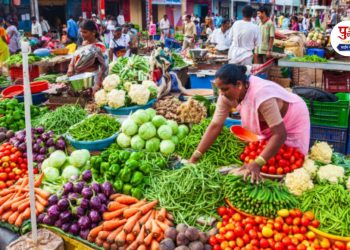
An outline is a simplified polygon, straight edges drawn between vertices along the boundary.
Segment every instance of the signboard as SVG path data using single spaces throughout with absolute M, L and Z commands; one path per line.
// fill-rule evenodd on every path
M 159 5 L 181 5 L 181 0 L 153 0 L 152 3 L 152 4 Z
M 339 54 L 345 56 L 350 56 L 350 21 L 345 21 L 338 23 L 333 29 L 331 33 L 331 44 L 335 51 Z

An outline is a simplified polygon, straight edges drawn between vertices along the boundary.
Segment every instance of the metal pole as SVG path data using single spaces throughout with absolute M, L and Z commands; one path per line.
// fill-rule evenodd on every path
M 36 0 L 32 0 L 30 1 L 31 11 L 31 16 L 35 16 L 39 22 L 39 16 L 38 1 Z

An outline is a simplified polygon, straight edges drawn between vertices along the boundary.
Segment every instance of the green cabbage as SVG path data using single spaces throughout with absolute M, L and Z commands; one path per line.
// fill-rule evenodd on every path
M 60 174 L 58 169 L 53 167 L 46 167 L 43 171 L 44 175 L 46 180 L 50 181 L 54 181 L 59 178 Z
M 90 153 L 88 156 L 84 150 L 76 150 L 71 153 L 69 160 L 70 164 L 74 166 L 75 167 L 80 168 L 84 166 L 87 162 L 89 159 Z
M 131 119 L 129 119 L 125 120 L 122 124 L 121 129 L 124 134 L 129 136 L 133 136 L 133 135 L 137 134 L 138 130 L 138 127 L 135 121 Z
M 178 132 L 178 125 L 176 121 L 172 120 L 168 120 L 167 122 L 167 126 L 168 124 L 172 129 L 173 134 L 176 135 Z
M 145 141 L 138 135 L 137 135 L 133 137 L 132 136 L 131 143 L 131 148 L 137 150 L 141 150 L 143 149 L 145 145 Z
M 149 116 L 152 121 L 153 117 L 155 117 L 156 113 L 156 112 L 153 108 L 149 108 L 145 110 Z
M 151 122 L 148 122 L 140 126 L 138 134 L 142 139 L 147 140 L 155 136 L 157 132 L 156 128 L 155 127 Z
M 151 152 L 158 152 L 160 148 L 160 139 L 156 137 L 155 137 L 151 139 L 147 141 L 146 140 L 146 144 L 145 147 L 146 151 Z
M 160 145 L 160 152 L 166 155 L 172 154 L 175 150 L 175 143 L 174 145 L 173 141 L 169 140 L 163 140 Z
M 141 125 L 149 121 L 150 119 L 149 115 L 148 114 L 145 110 L 140 110 L 142 109 L 138 110 L 134 113 L 131 115 L 131 119 L 135 122 L 136 122 L 137 125 Z
M 179 140 L 177 136 L 173 135 L 171 138 L 171 140 L 176 146 L 179 142 Z
M 42 172 L 45 168 L 50 167 L 49 159 L 50 158 L 46 159 L 42 162 L 41 168 Z
M 152 122 L 157 128 L 158 128 L 163 125 L 165 125 L 167 121 L 164 117 L 160 115 L 157 115 L 153 117 Z
M 170 126 L 166 125 L 161 125 L 163 126 L 160 126 L 157 132 L 158 136 L 162 139 L 164 140 L 171 139 L 172 134 L 173 136 L 172 129 Z
M 62 151 L 61 150 L 57 150 L 52 153 L 49 158 L 49 167 L 59 168 L 63 167 L 62 166 L 65 162 L 67 158 L 66 154 Z
M 120 147 L 125 148 L 129 148 L 131 144 L 130 145 L 131 139 L 128 135 L 127 135 L 124 133 L 120 133 L 117 138 L 117 143 Z
M 184 138 L 188 135 L 189 131 L 189 128 L 185 125 L 181 125 L 178 127 L 178 131 L 177 135 L 180 140 Z
M 69 165 L 65 167 L 62 172 L 62 177 L 66 179 L 70 179 L 73 176 L 79 176 L 80 172 L 79 169 L 71 165 Z

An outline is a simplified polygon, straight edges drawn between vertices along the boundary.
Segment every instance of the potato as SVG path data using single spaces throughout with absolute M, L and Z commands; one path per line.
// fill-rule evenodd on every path
M 172 239 L 168 238 L 165 238 L 165 239 L 161 241 L 159 246 L 159 250 L 174 250 L 176 246 L 175 245 L 175 244 Z
M 179 232 L 183 232 L 183 233 L 187 230 L 188 226 L 184 224 L 178 224 L 176 228 L 177 231 Z
M 176 245 L 179 246 L 183 245 L 187 245 L 189 244 L 189 240 L 186 236 L 185 233 L 181 232 L 179 232 L 176 239 Z
M 204 250 L 204 244 L 202 242 L 198 241 L 193 241 L 195 242 L 191 242 L 189 246 L 190 250 Z
M 204 247 L 205 250 L 212 250 L 212 246 L 208 244 L 207 243 Z
M 167 238 L 169 238 L 173 240 L 174 241 L 176 241 L 176 238 L 178 233 L 175 227 L 170 227 L 166 229 L 164 237 L 165 236 Z
M 199 238 L 199 232 L 197 228 L 193 227 L 189 227 L 186 231 L 185 234 L 187 238 L 191 241 L 197 241 Z
M 207 243 L 208 239 L 208 238 L 207 234 L 203 232 L 199 232 L 199 242 L 200 240 L 203 244 Z
M 180 247 L 176 247 L 175 250 L 190 250 L 190 248 L 186 246 L 178 246 Z

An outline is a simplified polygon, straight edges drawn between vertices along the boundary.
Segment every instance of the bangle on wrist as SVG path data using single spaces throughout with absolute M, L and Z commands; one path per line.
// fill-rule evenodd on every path
M 201 158 L 202 154 L 199 150 L 196 150 L 193 154 L 193 156 L 197 159 Z
M 261 156 L 258 156 L 255 160 L 256 163 L 261 167 L 265 165 L 266 164 L 266 160 Z

